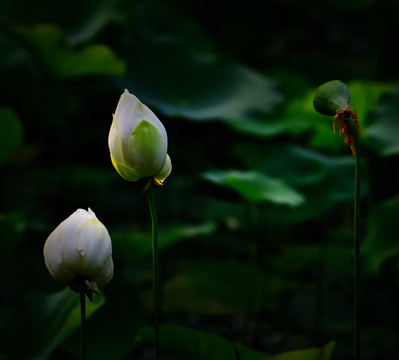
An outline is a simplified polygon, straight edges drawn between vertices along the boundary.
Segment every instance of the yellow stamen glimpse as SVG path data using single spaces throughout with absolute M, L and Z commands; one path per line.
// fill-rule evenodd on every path
M 162 181 L 159 180 L 154 177 L 153 180 L 155 184 L 159 186 L 163 186 L 164 185 Z

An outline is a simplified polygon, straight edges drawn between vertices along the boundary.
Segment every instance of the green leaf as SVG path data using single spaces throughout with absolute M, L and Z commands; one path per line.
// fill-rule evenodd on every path
M 288 147 L 280 147 L 273 152 L 269 153 L 263 162 L 258 166 L 260 170 L 264 171 L 272 176 L 278 176 L 291 186 L 297 189 L 305 196 L 306 202 L 298 209 L 275 209 L 275 219 L 280 219 L 283 221 L 301 221 L 307 218 L 311 218 L 319 216 L 333 206 L 343 202 L 353 200 L 354 160 L 350 155 L 343 157 L 338 157 L 326 156 L 319 153 L 298 147 L 290 146 Z M 366 183 L 361 190 L 366 191 Z
M 382 100 L 380 104 L 371 115 L 370 123 L 365 130 L 369 146 L 373 148 L 378 153 L 383 156 L 388 156 L 397 155 L 399 152 L 399 139 L 397 135 L 399 132 L 399 123 L 397 120 L 397 115 L 399 111 L 399 87 L 390 92 L 386 98 Z
M 396 197 L 373 207 L 372 212 L 368 221 L 369 229 L 367 236 L 361 248 L 362 269 L 366 272 L 376 272 L 384 261 L 388 259 L 399 255 L 399 245 L 397 233 L 399 206 L 399 196 Z
M 78 15 L 82 15 L 81 20 L 73 23 L 75 25 L 71 35 L 68 36 L 68 39 L 72 45 L 80 44 L 93 38 L 105 27 L 111 23 L 120 21 L 123 19 L 124 15 L 123 11 L 117 8 L 120 2 L 119 0 L 96 0 L 98 1 L 86 2 L 87 11 L 82 11 L 80 10 Z
M 293 207 L 302 205 L 305 201 L 304 196 L 289 186 L 282 180 L 268 176 L 259 172 L 251 171 L 242 171 L 232 170 L 228 171 L 217 170 L 213 171 L 209 171 L 203 174 L 203 177 L 210 182 L 232 189 L 251 202 L 269 202 L 274 204 L 285 205 Z
M 188 359 L 193 360 L 206 360 L 235 359 L 235 354 L 233 344 L 229 341 L 219 336 L 209 333 L 187 328 L 168 326 L 160 326 L 160 336 L 161 348 L 169 354 L 176 360 L 184 360 Z M 271 358 L 267 355 L 243 346 L 238 345 L 237 349 L 243 360 L 268 360 Z M 150 342 L 153 337 L 153 328 L 143 328 L 140 332 L 141 341 Z
M 95 315 L 91 317 L 87 324 L 87 359 L 99 359 L 126 360 L 134 347 L 134 339 L 139 329 L 147 323 L 150 312 L 143 311 L 138 295 L 139 290 L 132 285 L 132 277 L 127 282 L 122 281 L 119 270 L 111 281 L 104 290 L 107 294 L 106 299 L 106 305 L 101 307 Z M 80 359 L 80 331 L 76 331 L 59 345 L 63 352 L 70 356 L 64 356 L 69 359 Z M 137 263 L 131 265 L 136 268 Z
M 355 81 L 348 83 L 348 85 L 351 95 L 351 104 L 356 110 L 360 124 L 363 124 L 364 130 L 367 135 L 369 128 L 369 123 L 374 122 L 374 118 L 372 115 L 369 120 L 368 118 L 370 114 L 379 104 L 384 94 L 388 92 L 395 86 L 391 83 L 376 82 L 366 81 Z
M 301 91 L 304 94 L 288 100 L 273 114 L 261 117 L 246 118 L 242 121 L 236 120 L 227 120 L 229 126 L 238 132 L 252 135 L 258 137 L 271 137 L 290 134 L 294 136 L 308 132 L 312 132 L 310 143 L 312 147 L 329 151 L 338 151 L 345 148 L 344 138 L 333 134 L 332 116 L 329 118 L 318 113 L 313 107 L 314 89 L 308 90 L 306 88 Z M 372 111 L 376 108 L 380 101 L 382 96 L 391 89 L 393 85 L 389 83 L 384 83 L 361 81 L 348 82 L 348 87 L 351 94 L 351 104 L 356 110 L 365 137 L 362 142 L 367 141 L 370 134 L 368 123 L 375 124 L 374 116 L 368 119 Z M 387 134 L 393 138 L 392 132 Z
M 23 130 L 22 125 L 18 117 L 11 109 L 0 109 L 0 165 L 4 164 L 8 161 L 10 153 L 12 150 L 22 145 L 23 141 Z
M 176 360 L 208 360 L 235 359 L 236 357 L 233 344 L 229 341 L 220 336 L 188 328 L 169 326 L 160 326 L 160 340 L 162 349 L 172 356 Z M 239 344 L 237 346 L 238 353 L 243 360 L 326 360 L 330 359 L 334 345 L 332 342 L 320 349 L 313 349 L 289 352 L 274 356 L 268 355 Z M 143 328 L 140 332 L 140 341 L 145 342 L 150 342 L 153 338 L 153 328 Z
M 188 259 L 178 263 L 179 274 L 165 284 L 164 309 L 169 312 L 179 312 L 183 311 L 191 314 L 212 315 L 235 313 L 243 314 L 247 312 L 249 307 L 270 311 L 276 308 L 282 292 L 289 291 L 297 286 L 297 282 L 291 278 L 283 277 L 274 273 L 259 272 L 252 264 L 228 260 L 214 260 L 210 259 L 200 260 Z
M 125 72 L 125 68 L 123 63 L 117 59 L 113 52 L 105 45 L 91 45 L 79 50 L 74 49 L 67 41 L 65 34 L 58 28 L 52 25 L 38 25 L 31 28 L 19 28 L 18 33 L 24 40 L 28 49 L 36 60 L 56 77 L 65 78 L 69 78 L 87 75 L 109 75 L 122 76 Z
M 193 120 L 235 120 L 239 121 L 252 118 L 254 114 L 268 113 L 283 99 L 275 83 L 262 74 L 240 64 L 223 58 L 217 55 L 215 51 L 211 52 L 191 39 L 185 39 L 183 34 L 187 32 L 187 28 L 178 28 L 182 22 L 186 25 L 184 16 L 164 8 L 160 3 L 156 6 L 140 6 L 136 11 L 137 16 L 131 24 L 130 32 L 126 36 L 131 41 L 126 43 L 126 53 L 129 66 L 129 72 L 127 76 L 128 85 L 124 80 L 120 87 L 131 87 L 143 102 L 154 106 L 164 113 L 170 116 L 178 116 Z M 197 38 L 203 38 L 201 31 L 196 28 L 196 34 L 201 33 Z M 161 36 L 158 32 L 158 27 L 163 29 Z M 169 14 L 165 18 L 165 10 Z M 143 24 L 149 24 L 142 29 Z M 138 50 L 141 56 L 136 56 Z M 191 23 L 190 27 L 196 27 Z
M 270 357 L 270 360 L 325 360 L 329 360 L 331 357 L 334 349 L 335 343 L 330 341 L 324 348 L 318 349 L 312 349 L 296 351 L 289 352 Z
M 313 147 L 330 151 L 335 151 L 345 148 L 344 139 L 333 135 L 332 119 L 320 114 L 313 107 L 314 89 L 307 90 L 305 86 L 305 88 L 301 90 L 301 95 L 294 98 L 286 100 L 278 110 L 272 114 L 262 117 L 240 121 L 228 121 L 228 124 L 236 131 L 258 137 L 271 137 L 290 134 L 296 136 L 307 132 L 311 134 L 310 143 Z M 377 101 L 383 92 L 390 86 L 386 84 L 378 84 L 362 82 L 354 82 L 347 85 L 353 94 L 352 101 L 357 110 L 361 122 L 365 123 L 365 117 L 375 106 Z
M 111 231 L 111 236 L 113 243 L 113 251 L 116 257 L 122 261 L 130 262 L 140 258 L 152 254 L 151 233 L 134 232 L 124 229 Z M 208 235 L 216 231 L 216 224 L 213 222 L 208 222 L 198 225 L 181 225 L 172 227 L 168 230 L 159 233 L 159 249 L 161 250 L 169 247 L 180 241 L 199 236 Z
M 321 115 L 315 112 L 312 104 L 313 94 L 313 90 L 303 95 L 285 102 L 281 108 L 271 115 L 250 119 L 244 119 L 241 121 L 234 120 L 228 121 L 229 126 L 238 132 L 252 135 L 258 137 L 270 137 L 289 134 L 296 135 L 309 131 L 322 117 Z
M 80 318 L 76 317 L 79 312 L 79 295 L 65 288 L 64 290 L 49 295 L 37 294 L 27 294 L 15 308 L 15 316 L 13 320 L 17 325 L 10 326 L 9 341 L 7 343 L 9 347 L 9 353 L 17 358 L 42 359 L 47 359 L 58 344 L 67 337 L 80 325 Z M 102 296 L 96 297 L 95 301 L 87 306 L 89 316 L 103 304 L 104 300 Z M 23 347 L 19 346 L 21 338 L 25 339 Z
M 178 68 L 166 69 L 161 66 L 155 67 L 146 57 L 146 63 L 132 66 L 138 68 L 142 70 L 129 76 L 130 82 L 140 89 L 139 91 L 144 101 L 156 105 L 161 111 L 170 116 L 179 116 L 194 120 L 218 120 L 241 121 L 251 119 L 250 114 L 256 112 L 269 112 L 274 106 L 280 102 L 281 97 L 277 92 L 273 83 L 262 75 L 240 65 L 219 60 L 199 54 L 191 54 L 185 49 L 174 48 L 173 44 L 169 44 L 171 49 L 157 49 L 162 54 L 158 57 L 165 57 L 165 52 L 178 52 L 177 58 L 183 58 Z M 151 97 L 146 94 L 149 85 L 152 91 Z M 182 78 L 182 74 L 192 74 L 187 78 Z M 160 83 L 158 79 L 154 79 L 155 75 L 164 80 Z M 168 89 L 163 89 L 163 83 L 168 84 Z M 197 84 L 194 92 L 191 84 Z M 160 44 L 153 44 L 156 49 Z M 168 74 L 161 74 L 162 70 Z M 151 58 L 152 54 L 146 54 Z M 152 74 L 145 72 L 150 70 Z
M 279 257 L 272 260 L 275 266 L 289 276 L 294 273 L 297 273 L 306 269 L 312 269 L 323 261 L 323 268 L 328 278 L 335 278 L 338 280 L 345 276 L 353 270 L 353 253 L 352 248 L 333 245 L 315 244 L 307 244 L 305 245 L 292 245 L 283 248 Z
M 80 305 L 74 308 L 69 314 L 67 318 L 63 329 L 62 340 L 67 338 L 79 327 L 81 323 Z M 105 301 L 105 298 L 103 294 L 98 294 L 94 296 L 93 301 L 88 301 L 86 297 L 86 318 L 88 318 L 94 314 L 100 307 L 104 305 Z

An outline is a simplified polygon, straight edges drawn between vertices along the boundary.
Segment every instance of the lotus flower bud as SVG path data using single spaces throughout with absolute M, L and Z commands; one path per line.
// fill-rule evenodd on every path
M 78 283 L 83 280 L 86 284 L 86 291 L 90 297 L 90 293 L 95 292 L 99 292 L 97 286 L 102 286 L 109 282 L 113 275 L 113 267 L 111 241 L 110 237 L 106 228 L 97 218 L 94 212 L 90 209 L 86 210 L 78 209 L 58 226 L 50 235 L 47 239 L 44 246 L 44 257 L 45 263 L 50 273 L 54 279 L 66 285 L 70 286 L 72 290 L 78 291 Z
M 125 90 L 118 103 L 111 127 L 108 140 L 112 164 L 120 175 L 126 180 L 135 182 L 143 178 L 153 178 L 158 185 L 162 185 L 163 181 L 169 176 L 172 167 L 170 158 L 167 153 L 168 140 L 166 131 L 162 123 L 148 107 L 139 101 L 136 97 Z

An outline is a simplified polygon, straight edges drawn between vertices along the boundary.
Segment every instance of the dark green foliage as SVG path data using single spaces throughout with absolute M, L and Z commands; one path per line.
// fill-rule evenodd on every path
M 122 91 L 126 88 L 154 110 L 167 129 L 173 169 L 164 186 L 154 190 L 160 230 L 159 239 L 162 293 L 161 338 L 164 359 L 237 359 L 233 341 L 242 360 L 259 359 L 352 359 L 352 262 L 354 161 L 341 138 L 333 135 L 332 121 L 313 110 L 313 97 L 319 84 L 338 77 L 346 83 L 362 129 L 361 291 L 363 360 L 396 360 L 399 356 L 397 337 L 399 325 L 398 231 L 396 227 L 399 191 L 398 74 L 396 57 L 392 56 L 392 39 L 399 36 L 394 17 L 399 8 L 395 2 L 360 1 L 346 2 L 336 0 L 303 2 L 292 0 L 237 3 L 214 2 L 101 0 L 57 2 L 49 1 L 7 0 L 0 3 L 0 265 L 2 282 L 0 290 L 0 359 L 79 359 L 78 295 L 55 284 L 45 266 L 42 253 L 44 242 L 57 225 L 78 208 L 91 208 L 110 231 L 116 275 L 88 310 L 88 359 L 145 360 L 152 356 L 151 243 L 150 213 L 140 185 L 124 181 L 112 167 L 107 142 L 112 116 Z
M 236 359 L 234 348 L 230 342 L 218 336 L 203 332 L 176 327 L 163 327 L 160 332 L 162 341 L 162 346 L 169 355 L 171 359 L 181 360 L 189 358 L 195 360 L 201 360 Z M 275 356 L 266 355 L 243 346 L 237 346 L 237 350 L 242 358 L 248 360 L 322 360 L 330 358 L 334 345 L 333 343 L 329 343 L 322 349 L 311 349 L 304 351 L 297 351 L 289 352 Z M 144 328 L 140 333 L 139 342 L 147 342 L 152 339 L 152 329 L 148 328 Z

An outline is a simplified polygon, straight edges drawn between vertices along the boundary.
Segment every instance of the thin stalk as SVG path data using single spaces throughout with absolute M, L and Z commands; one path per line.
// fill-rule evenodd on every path
M 85 284 L 83 280 L 80 289 L 79 293 L 80 295 L 80 303 L 81 323 L 81 360 L 86 360 L 86 314 L 85 293 Z
M 152 249 L 153 271 L 153 296 L 154 318 L 154 333 L 155 343 L 154 341 L 155 349 L 155 360 L 160 360 L 159 331 L 159 319 L 160 307 L 159 284 L 159 268 L 158 245 L 158 229 L 157 216 L 152 190 L 152 186 L 149 186 L 146 192 L 150 211 L 151 215 L 152 225 Z
M 361 158 L 357 127 L 352 120 L 349 120 L 353 136 L 355 151 L 355 175 L 354 198 L 354 360 L 360 360 L 360 311 L 359 307 L 360 289 L 360 236 L 359 232 L 360 214 L 360 168 Z

